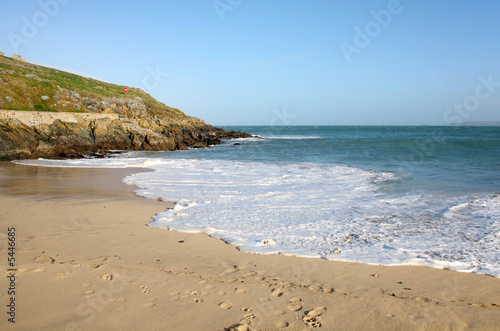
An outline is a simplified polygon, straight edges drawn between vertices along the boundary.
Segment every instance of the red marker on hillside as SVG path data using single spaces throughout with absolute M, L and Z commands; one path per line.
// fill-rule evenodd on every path
M 124 89 L 125 94 L 126 93 L 128 92 L 128 88 L 126 86 Z

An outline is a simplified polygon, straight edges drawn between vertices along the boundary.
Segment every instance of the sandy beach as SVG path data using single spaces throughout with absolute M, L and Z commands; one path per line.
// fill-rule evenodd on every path
M 2 162 L 0 166 L 0 261 L 5 276 L 0 280 L 1 330 L 223 330 L 232 328 L 242 330 L 466 330 L 500 330 L 500 279 L 488 276 L 413 266 L 390 267 L 285 256 L 266 256 L 240 252 L 237 248 L 203 234 L 175 232 L 146 226 L 154 215 L 170 207 L 169 203 L 149 200 L 134 196 L 133 187 L 121 183 L 121 179 L 131 172 L 144 170 L 124 169 L 83 169 L 31 167 Z M 11 279 L 8 262 L 8 228 L 15 228 L 15 277 Z M 9 321 L 9 310 L 15 313 L 15 324 Z M 16 294 L 8 294 L 13 279 Z M 15 310 L 8 307 L 13 297 Z

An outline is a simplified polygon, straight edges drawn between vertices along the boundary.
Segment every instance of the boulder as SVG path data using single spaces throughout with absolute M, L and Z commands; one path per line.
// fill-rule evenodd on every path
M 80 157 L 88 153 L 91 153 L 96 151 L 90 131 L 79 123 L 75 123 L 63 122 L 59 120 L 56 120 L 48 126 L 49 133 L 47 139 L 47 143 L 53 147 L 53 155 L 48 155 L 55 157 Z
M 31 127 L 24 124 L 16 119 L 0 119 L 0 160 L 4 161 L 7 160 L 22 159 L 31 157 L 37 145 L 38 140 L 42 137 Z
M 97 148 L 107 150 L 111 149 L 120 150 L 126 150 L 131 148 L 131 141 L 130 136 L 125 127 L 121 121 L 117 119 L 113 120 L 109 118 L 104 118 L 102 119 L 98 119 L 90 122 L 89 128 L 93 137 L 93 142 Z

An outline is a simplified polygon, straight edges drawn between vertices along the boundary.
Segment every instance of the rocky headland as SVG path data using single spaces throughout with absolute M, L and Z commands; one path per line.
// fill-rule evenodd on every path
M 188 116 L 179 110 L 162 104 L 140 89 L 136 88 L 128 88 L 128 92 L 124 92 L 125 86 L 111 84 L 53 69 L 35 65 L 5 57 L 0 55 L 0 160 L 7 160 L 31 158 L 76 158 L 91 154 L 105 155 L 114 150 L 166 151 L 205 147 L 221 143 L 222 140 L 246 137 L 251 135 L 241 132 L 227 131 L 207 124 L 200 119 Z

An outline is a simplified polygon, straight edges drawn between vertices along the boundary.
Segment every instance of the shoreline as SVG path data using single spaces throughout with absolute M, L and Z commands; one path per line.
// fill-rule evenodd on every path
M 19 287 L 16 325 L 22 329 L 82 330 L 99 329 L 146 329 L 219 330 L 246 323 L 253 330 L 272 330 L 277 329 L 298 330 L 309 329 L 304 319 L 307 312 L 323 306 L 327 309 L 318 317 L 306 317 L 310 324 L 321 323 L 323 329 L 447 329 L 497 329 L 500 324 L 500 280 L 490 276 L 414 266 L 385 266 L 288 256 L 262 255 L 242 252 L 233 246 L 204 234 L 175 232 L 146 226 L 155 214 L 169 208 L 168 204 L 135 196 L 132 186 L 121 183 L 121 179 L 128 174 L 147 170 L 140 168 L 114 169 L 36 167 L 0 162 L 0 177 L 1 235 L 7 239 L 7 227 L 16 227 L 18 268 L 17 283 Z M 3 262 L 8 254 L 5 243 L 0 249 Z M 8 295 L 2 293 L 0 301 L 4 308 L 7 304 Z M 0 327 L 10 325 L 4 312 Z M 0 287 L 8 289 L 7 278 L 3 277 Z
M 243 252 L 251 254 L 264 255 L 273 255 L 297 257 L 308 258 L 317 258 L 329 261 L 348 263 L 357 263 L 369 265 L 396 266 L 417 266 L 428 267 L 436 269 L 449 270 L 458 272 L 479 274 L 500 279 L 500 274 L 497 275 L 484 272 L 476 272 L 472 270 L 459 270 L 452 266 L 453 262 L 431 261 L 411 259 L 398 263 L 386 264 L 353 260 L 346 258 L 342 259 L 328 258 L 324 256 L 316 256 L 283 250 L 269 251 L 240 250 L 241 247 L 245 247 L 244 243 L 239 245 L 238 241 L 223 235 L 214 235 L 212 231 L 205 231 L 188 228 L 184 230 L 179 230 L 173 227 L 168 228 L 155 225 L 154 217 L 158 215 L 152 215 L 151 220 L 147 225 L 155 228 L 184 233 L 199 233 L 220 240 L 229 245 L 234 247 Z M 15 165 L 24 166 L 52 168 L 52 172 L 57 173 L 57 169 L 103 169 L 113 171 L 113 175 L 123 173 L 123 177 L 119 185 L 115 184 L 115 189 L 123 189 L 127 191 L 131 188 L 134 190 L 138 188 L 133 184 L 126 184 L 122 181 L 127 175 L 145 172 L 155 172 L 154 167 L 125 167 L 121 168 L 84 166 L 70 166 L 60 167 L 53 165 L 27 164 L 24 159 L 20 162 L 12 161 Z M 167 210 L 175 207 L 176 200 L 165 198 L 148 198 L 135 194 L 136 197 L 150 201 L 158 201 L 168 204 Z M 101 183 L 97 181 L 84 182 L 88 190 L 97 188 L 96 192 L 100 192 L 104 187 L 95 187 Z M 39 192 L 38 195 L 47 194 L 47 192 Z M 88 174 L 83 171 L 83 177 Z

